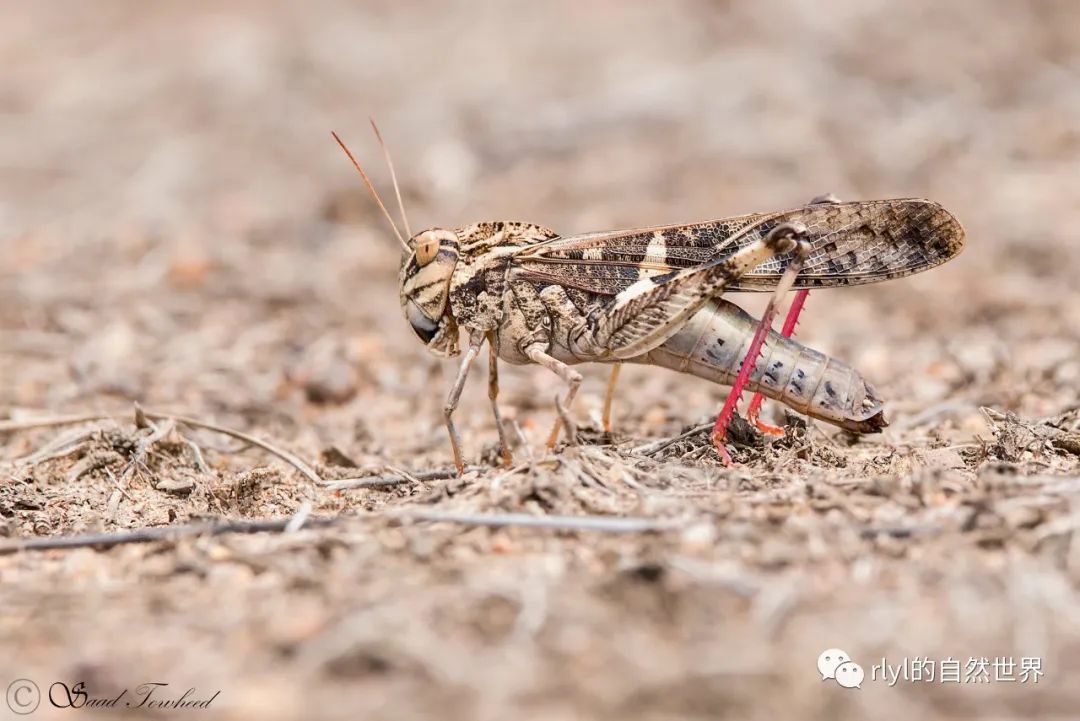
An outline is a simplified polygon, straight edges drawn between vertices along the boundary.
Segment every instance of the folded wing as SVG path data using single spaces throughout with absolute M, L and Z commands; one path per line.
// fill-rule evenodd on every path
M 936 202 L 920 199 L 898 199 L 809 205 L 782 212 L 754 214 L 692 224 L 586 234 L 557 238 L 531 246 L 514 255 L 515 276 L 541 283 L 548 283 L 613 297 L 641 279 L 703 265 L 729 255 L 763 237 L 778 224 L 796 220 L 806 224 L 813 249 L 795 286 L 805 288 L 866 284 L 916 273 L 946 262 L 962 250 L 964 233 L 957 219 Z M 765 291 L 775 287 L 791 257 L 784 254 L 764 262 L 725 290 L 730 291 Z

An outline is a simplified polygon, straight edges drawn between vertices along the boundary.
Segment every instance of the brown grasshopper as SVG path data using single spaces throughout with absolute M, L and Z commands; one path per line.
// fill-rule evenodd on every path
M 443 410 L 458 472 L 464 471 L 460 438 L 452 417 L 467 376 L 485 342 L 489 344 L 489 395 L 505 462 L 510 463 L 509 443 L 498 405 L 498 361 L 539 364 L 556 374 L 568 387 L 547 445 L 553 447 L 583 377 L 571 366 L 582 362 L 651 364 L 732 386 L 737 381 L 798 411 L 858 433 L 876 432 L 886 425 L 882 403 L 873 388 L 851 367 L 773 331 L 761 336 L 765 359 L 746 359 L 759 322 L 720 296 L 727 291 L 769 291 L 782 283 L 803 289 L 864 284 L 901 277 L 939 265 L 962 251 L 964 232 L 956 218 L 938 204 L 924 199 L 879 200 L 842 203 L 827 197 L 787 211 L 751 214 L 703 222 L 563 236 L 543 226 L 520 222 L 481 222 L 455 229 L 431 228 L 412 235 L 401 206 L 408 241 L 402 235 L 361 167 L 335 134 L 394 230 L 403 249 L 399 276 L 401 306 L 414 332 L 433 354 L 459 356 L 459 336 L 463 330 L 469 341 Z M 392 176 L 399 204 L 401 199 L 389 154 L 372 122 Z M 613 376 L 604 410 L 609 413 Z M 735 378 L 744 365 L 745 379 Z

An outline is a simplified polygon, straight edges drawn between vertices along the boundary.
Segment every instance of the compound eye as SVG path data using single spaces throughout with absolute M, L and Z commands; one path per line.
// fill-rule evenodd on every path
M 415 251 L 416 260 L 418 265 L 422 267 L 427 265 L 435 258 L 438 253 L 440 244 L 439 239 L 432 234 L 425 233 L 418 240 Z

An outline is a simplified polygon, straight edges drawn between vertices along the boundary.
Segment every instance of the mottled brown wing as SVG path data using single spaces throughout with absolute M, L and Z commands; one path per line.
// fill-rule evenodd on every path
M 537 282 L 557 284 L 603 295 L 616 295 L 638 280 L 697 266 L 730 254 L 764 236 L 779 223 L 799 220 L 806 225 L 813 249 L 795 285 L 804 288 L 864 284 L 912 274 L 946 262 L 962 250 L 964 233 L 958 221 L 939 204 L 923 199 L 898 199 L 809 205 L 787 211 L 746 215 L 692 224 L 586 234 L 557 238 L 530 247 L 513 256 L 517 276 Z M 731 291 L 764 291 L 774 288 L 791 256 L 785 255 L 766 261 L 726 290 Z

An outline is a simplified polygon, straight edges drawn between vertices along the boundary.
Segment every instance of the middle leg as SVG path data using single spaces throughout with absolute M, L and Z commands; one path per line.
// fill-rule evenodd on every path
M 612 433 L 612 422 L 611 417 L 612 405 L 616 386 L 622 365 L 621 363 L 614 363 L 607 384 L 603 403 L 602 420 L 604 432 L 608 434 Z
M 609 362 L 630 359 L 662 343 L 676 333 L 712 297 L 722 294 L 726 287 L 768 259 L 796 248 L 796 239 L 807 231 L 802 222 L 794 221 L 779 225 L 735 252 L 694 267 L 668 273 L 658 277 L 641 279 L 616 295 L 597 313 L 585 316 L 561 295 L 557 286 L 549 286 L 538 294 L 547 311 L 561 320 L 565 337 L 558 341 L 563 345 L 574 346 L 576 357 L 591 361 L 590 353 L 597 355 L 595 359 Z M 572 388 L 564 405 L 568 406 L 580 383 L 580 374 L 546 353 L 547 344 L 537 344 L 525 353 L 534 362 L 544 365 L 564 378 Z M 561 418 L 556 420 L 548 445 L 553 448 L 562 424 Z
M 568 386 L 567 394 L 561 404 L 567 413 L 570 409 L 582 380 L 582 375 L 568 365 L 551 356 L 538 344 L 528 348 L 525 353 L 532 361 L 552 371 L 565 381 Z M 558 439 L 562 424 L 561 414 L 557 419 L 547 442 L 548 449 L 553 448 Z

